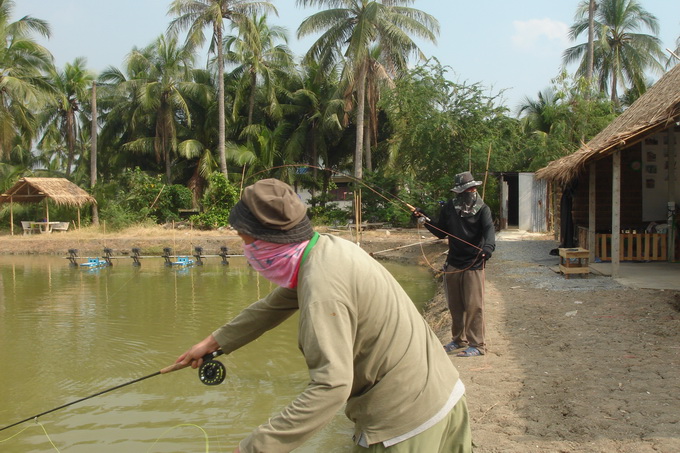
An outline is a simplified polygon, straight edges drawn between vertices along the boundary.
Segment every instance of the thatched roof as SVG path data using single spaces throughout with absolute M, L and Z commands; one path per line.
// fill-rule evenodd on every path
M 35 203 L 47 198 L 59 205 L 75 206 L 79 207 L 89 204 L 96 204 L 96 200 L 88 193 L 75 184 L 64 178 L 40 178 L 26 177 L 20 179 L 16 184 L 0 196 L 0 203 L 8 202 L 29 203 Z
M 606 157 L 617 151 L 637 143 L 652 134 L 663 130 L 680 119 L 680 63 L 670 70 L 640 98 L 589 142 L 572 154 L 551 162 L 545 167 L 536 172 L 537 178 L 546 179 L 560 183 L 567 183 L 580 173 L 590 162 Z

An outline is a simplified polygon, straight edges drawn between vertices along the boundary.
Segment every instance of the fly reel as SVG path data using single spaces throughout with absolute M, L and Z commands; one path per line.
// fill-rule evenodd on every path
M 219 385 L 226 379 L 226 368 L 221 362 L 214 360 L 206 360 L 199 368 L 198 374 L 201 382 L 206 385 Z

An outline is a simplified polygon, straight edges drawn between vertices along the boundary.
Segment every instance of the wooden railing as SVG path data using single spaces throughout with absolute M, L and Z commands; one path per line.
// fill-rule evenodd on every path
M 663 233 L 620 233 L 619 261 L 667 261 L 667 234 Z M 611 234 L 606 234 L 596 233 L 595 255 L 595 259 L 603 261 L 611 261 Z M 588 248 L 587 236 L 588 230 L 579 226 L 579 231 L 578 238 L 580 247 Z

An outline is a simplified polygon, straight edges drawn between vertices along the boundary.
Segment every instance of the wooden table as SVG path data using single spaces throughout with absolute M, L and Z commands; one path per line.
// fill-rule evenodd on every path
M 589 273 L 589 250 L 581 248 L 559 248 L 560 263 L 559 268 L 561 273 L 564 274 L 565 278 L 569 279 L 570 275 L 577 274 L 585 275 L 587 277 Z
M 51 222 L 42 221 L 36 222 L 38 221 L 34 222 L 30 222 L 30 225 L 31 229 L 37 229 L 42 233 L 51 233 L 52 231 L 52 227 L 61 223 L 62 222 L 49 221 Z

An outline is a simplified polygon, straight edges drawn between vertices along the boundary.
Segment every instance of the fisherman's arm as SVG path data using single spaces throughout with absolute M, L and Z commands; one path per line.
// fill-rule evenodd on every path
M 228 323 L 214 331 L 212 335 L 225 353 L 230 353 L 256 339 L 267 331 L 277 326 L 294 314 L 298 309 L 297 290 L 278 287 L 267 296 L 244 309 L 233 319 Z
M 494 226 L 490 208 L 487 205 L 482 212 L 482 231 L 484 243 L 483 247 L 483 252 L 484 258 L 488 260 L 491 256 L 495 249 L 495 228 Z
M 243 310 L 232 320 L 192 347 L 178 358 L 175 363 L 181 363 L 185 366 L 199 367 L 202 363 L 202 357 L 221 348 L 223 352 L 227 354 L 254 340 L 267 331 L 277 326 L 290 317 L 298 309 L 297 292 L 294 290 L 278 287 L 266 297 L 252 304 Z

